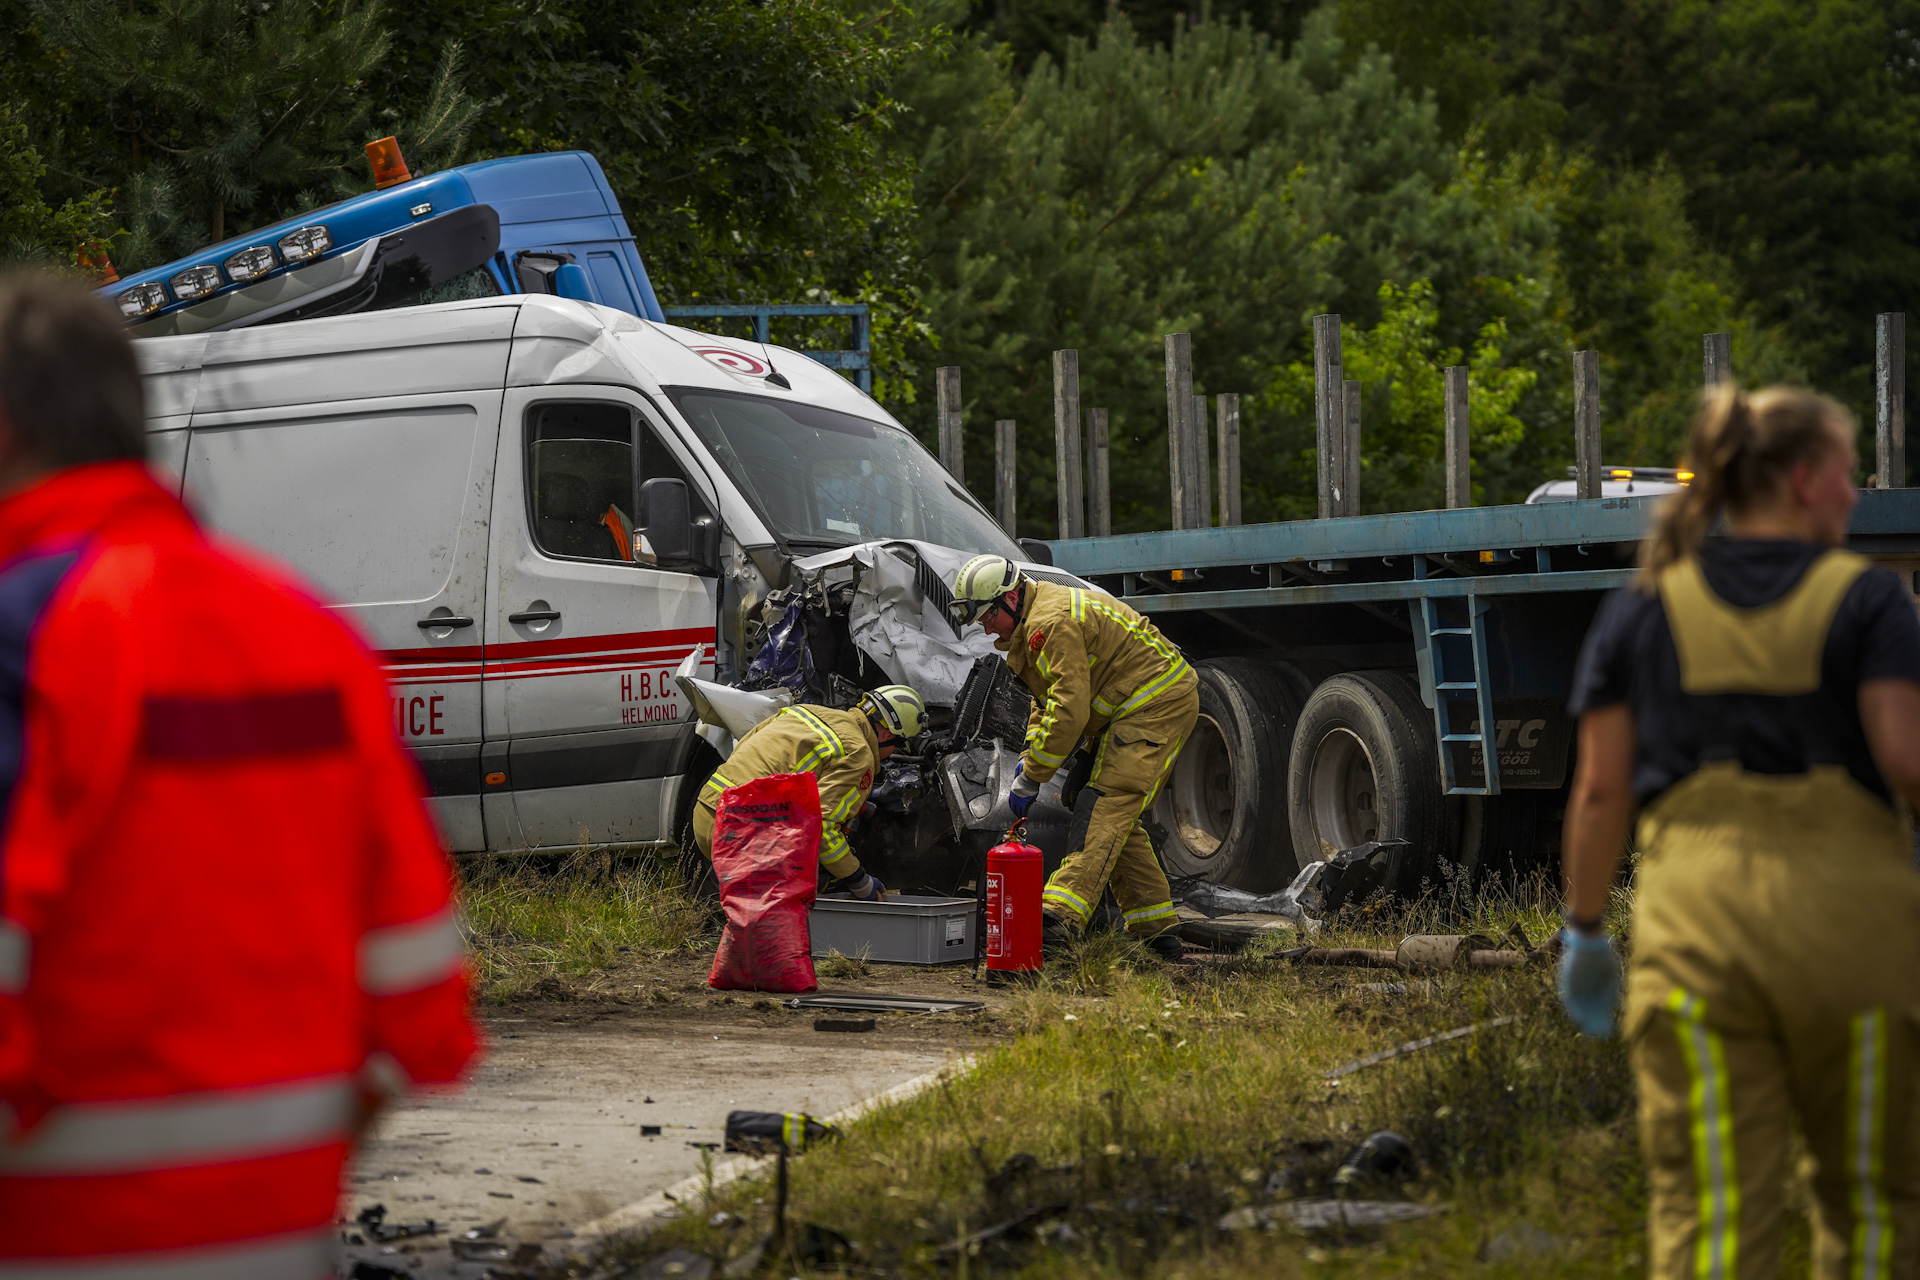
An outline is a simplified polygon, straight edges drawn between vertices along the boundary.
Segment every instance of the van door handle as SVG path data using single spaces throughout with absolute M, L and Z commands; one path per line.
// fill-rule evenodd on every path
M 561 616 L 560 611 L 550 610 L 537 610 L 510 614 L 507 621 L 516 624 L 559 620 Z
M 455 629 L 469 627 L 474 624 L 474 618 L 467 616 L 449 615 L 451 616 L 433 617 L 418 620 L 416 625 L 422 629 L 431 629 L 444 628 Z

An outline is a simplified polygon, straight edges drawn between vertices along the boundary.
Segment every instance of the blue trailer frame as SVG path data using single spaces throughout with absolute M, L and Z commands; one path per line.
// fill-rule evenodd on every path
M 1633 555 L 1649 527 L 1657 498 L 1631 496 L 1581 501 L 1398 513 L 1051 541 L 1054 565 L 1108 588 L 1194 649 L 1239 653 L 1277 646 L 1262 637 L 1262 619 L 1296 609 L 1363 611 L 1380 625 L 1403 630 L 1418 671 L 1422 700 L 1433 713 L 1446 795 L 1495 796 L 1502 791 L 1493 702 L 1514 697 L 1566 700 L 1574 655 L 1601 594 L 1633 581 Z M 1920 489 L 1863 490 L 1849 530 L 1853 549 L 1882 557 L 1920 557 Z M 1458 718 L 1462 701 L 1472 705 L 1479 723 L 1463 730 Z M 1504 603 L 1511 614 L 1503 637 L 1497 614 Z

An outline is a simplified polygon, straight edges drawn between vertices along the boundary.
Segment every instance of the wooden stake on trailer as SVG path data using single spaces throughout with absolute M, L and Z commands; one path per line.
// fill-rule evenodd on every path
M 1470 435 L 1469 370 L 1468 366 L 1452 366 L 1445 369 L 1445 428 L 1444 461 L 1446 480 L 1446 502 L 1448 510 L 1471 507 L 1469 440 Z
M 941 464 L 958 483 L 965 485 L 962 450 L 961 368 L 956 366 L 939 367 L 936 372 L 936 391 L 939 453 Z
M 1242 523 L 1242 495 L 1240 469 L 1240 414 L 1238 393 L 1221 393 L 1216 397 L 1220 492 L 1219 509 L 1221 527 L 1233 527 Z
M 1205 395 L 1194 395 L 1193 400 L 1193 473 L 1197 482 L 1197 521 L 1193 527 L 1207 528 L 1214 527 L 1212 492 L 1212 463 L 1209 442 L 1208 407 Z
M 1341 443 L 1341 454 L 1343 478 L 1341 512 L 1346 515 L 1360 515 L 1361 456 L 1360 452 L 1362 397 L 1361 382 L 1346 379 L 1342 384 L 1343 429 Z
M 1344 420 L 1340 316 L 1334 312 L 1313 317 L 1315 388 L 1316 471 L 1319 517 L 1325 518 L 1338 514 L 1338 504 L 1334 492 L 1343 473 L 1338 455 L 1344 438 Z
M 1904 313 L 1883 313 L 1876 318 L 1876 488 L 1906 488 L 1904 328 Z
M 1730 345 L 1731 334 L 1727 333 L 1711 333 L 1703 336 L 1703 384 L 1709 388 L 1732 380 Z
M 1165 336 L 1165 360 L 1168 412 L 1168 438 L 1170 473 L 1171 523 L 1175 530 L 1191 527 L 1189 515 L 1193 505 L 1187 500 L 1192 486 L 1187 472 L 1190 449 L 1188 442 L 1192 425 L 1192 381 L 1191 334 L 1179 333 Z
M 1087 411 L 1089 445 L 1088 470 L 1090 497 L 1089 528 L 1090 536 L 1103 537 L 1112 534 L 1112 518 L 1109 461 L 1109 430 L 1108 409 L 1092 408 Z
M 1080 397 L 1077 350 L 1055 350 L 1052 355 L 1056 446 L 1056 500 L 1059 535 L 1062 539 L 1085 537 L 1085 513 L 1081 452 Z
M 1016 537 L 1016 424 L 1014 420 L 996 420 L 995 425 L 996 512 L 999 524 L 1010 537 Z
M 1584 350 L 1573 353 L 1576 500 L 1601 498 L 1603 475 L 1601 457 L 1599 372 L 1596 350 Z

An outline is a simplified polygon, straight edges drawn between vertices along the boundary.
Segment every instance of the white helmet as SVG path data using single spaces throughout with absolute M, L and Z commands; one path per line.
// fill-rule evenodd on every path
M 862 697 L 859 707 L 868 717 L 886 728 L 899 738 L 910 739 L 918 736 L 925 728 L 926 710 L 924 701 L 916 691 L 906 685 L 886 685 L 872 691 Z
M 975 621 L 991 606 L 999 602 L 1004 595 L 1019 588 L 1025 576 L 1013 563 L 1004 557 L 990 553 L 977 555 L 962 565 L 956 574 L 953 587 L 953 600 L 949 607 L 950 615 L 957 627 L 964 627 Z

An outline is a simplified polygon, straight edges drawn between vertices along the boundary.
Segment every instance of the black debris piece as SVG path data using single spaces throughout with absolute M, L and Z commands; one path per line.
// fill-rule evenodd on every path
M 662 1132 L 662 1126 L 657 1124 L 643 1124 L 639 1127 L 641 1136 L 659 1136 Z
M 1298 893 L 1297 900 L 1301 909 L 1314 918 L 1323 917 L 1345 905 L 1361 903 L 1394 881 L 1393 872 L 1410 847 L 1407 840 L 1392 839 L 1381 841 L 1370 841 L 1340 852 L 1328 860 L 1324 870 Z
M 988 1177 L 985 1184 L 989 1192 L 996 1195 L 1002 1194 L 1016 1182 L 1032 1175 L 1039 1167 L 1038 1158 L 1029 1153 L 1021 1152 L 1008 1157 L 998 1171 Z
M 814 1020 L 814 1030 L 821 1032 L 852 1033 L 873 1032 L 877 1025 L 875 1018 L 822 1017 Z
M 412 1272 L 372 1262 L 361 1261 L 356 1263 L 349 1274 L 349 1280 L 412 1280 Z
M 355 1221 L 363 1230 L 366 1238 L 378 1243 L 390 1243 L 394 1241 L 437 1234 L 440 1229 L 437 1223 L 432 1219 L 410 1223 L 387 1223 L 385 1219 L 388 1211 L 383 1203 L 365 1207 L 356 1217 Z
M 1336 1175 L 1336 1181 L 1344 1184 L 1358 1181 L 1403 1179 L 1419 1172 L 1419 1162 L 1412 1145 L 1400 1135 L 1391 1131 L 1377 1131 L 1366 1138 L 1347 1158 Z

